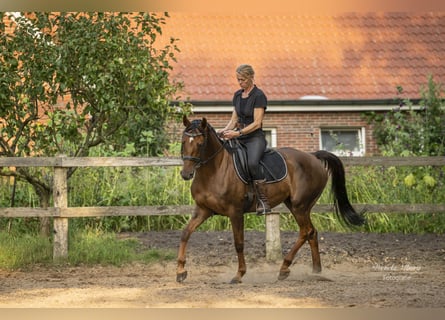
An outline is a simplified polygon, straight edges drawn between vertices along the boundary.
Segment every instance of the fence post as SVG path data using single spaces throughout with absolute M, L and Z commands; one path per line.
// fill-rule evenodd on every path
M 273 212 L 266 214 L 266 261 L 276 261 L 282 259 L 282 251 L 280 233 L 280 212 Z
M 53 259 L 64 258 L 68 257 L 68 218 L 54 217 L 54 238 Z M 54 169 L 53 194 L 54 202 L 54 207 L 59 209 L 63 209 L 68 207 L 67 183 L 67 173 L 68 169 L 57 165 Z M 62 164 L 61 160 L 64 156 L 61 155 L 57 157 Z

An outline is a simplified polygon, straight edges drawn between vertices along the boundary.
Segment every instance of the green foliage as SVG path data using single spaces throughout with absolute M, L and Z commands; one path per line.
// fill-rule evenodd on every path
M 441 234 L 445 233 L 445 216 L 443 213 L 437 214 L 422 213 L 414 214 L 394 214 L 376 213 L 367 215 L 368 222 L 365 231 L 369 232 L 386 233 L 403 233 L 407 234 L 418 233 L 430 233 Z
M 160 205 L 194 205 L 190 192 L 190 181 L 183 181 L 180 176 L 178 167 L 149 167 L 145 168 L 83 168 L 76 171 L 69 183 L 69 206 L 112 206 L 127 205 L 131 206 Z M 347 185 L 349 197 L 352 203 L 373 204 L 387 203 L 438 204 L 445 203 L 445 168 L 437 167 L 349 167 L 347 171 Z M 184 228 L 189 219 L 188 215 L 176 216 L 132 216 L 93 218 L 80 218 L 70 219 L 70 228 L 79 232 L 83 230 L 97 230 L 105 232 L 175 230 Z M 404 214 L 368 213 L 369 224 L 360 230 L 372 232 L 412 232 L 419 233 L 430 232 L 441 233 L 445 232 L 445 216 L 441 214 Z M 321 231 L 329 231 L 344 232 L 348 231 L 333 213 L 313 213 L 311 217 L 316 227 Z M 11 219 L 1 218 L 0 223 L 0 230 L 12 229 L 16 232 L 35 232 L 37 227 L 35 218 L 25 218 Z M 36 202 L 31 188 L 25 184 L 17 184 L 17 206 L 35 206 Z M 199 230 L 231 230 L 230 222 L 226 217 L 214 216 L 201 225 Z M 254 214 L 245 214 L 245 230 L 265 230 L 265 218 Z M 299 230 L 295 220 L 290 214 L 285 213 L 281 214 L 281 229 L 286 230 Z M 10 183 L 2 183 L 0 187 L 1 199 L 10 199 L 11 187 Z M 322 204 L 332 204 L 331 193 L 328 186 L 318 201 Z M 7 201 L 3 201 L 2 206 L 9 206 Z
M 11 20 L 12 33 L 5 33 L 6 13 L 0 13 L 0 117 L 0 156 L 16 157 L 33 156 L 54 156 L 61 153 L 70 156 L 88 156 L 92 148 L 105 144 L 117 152 L 122 152 L 130 144 L 133 148 L 130 155 L 158 155 L 169 145 L 165 130 L 167 120 L 178 117 L 189 108 L 188 104 L 172 105 L 170 100 L 179 100 L 175 95 L 183 84 L 170 81 L 169 74 L 177 52 L 176 39 L 162 45 L 157 41 L 169 14 L 141 13 L 137 14 L 113 13 L 62 12 L 58 13 L 34 12 L 22 13 Z M 39 196 L 43 206 L 47 205 L 51 194 L 52 171 L 41 168 L 19 168 L 14 171 L 1 167 L 0 175 L 16 177 L 31 184 Z M 67 175 L 72 176 L 75 169 L 71 169 Z
M 162 250 L 154 249 L 144 250 L 136 239 L 119 239 L 113 234 L 97 230 L 88 229 L 86 230 L 76 230 L 76 232 L 71 231 L 69 239 L 70 246 L 68 260 L 62 262 L 72 265 L 92 265 L 96 264 L 120 266 L 133 262 L 150 263 L 174 260 L 176 253 L 169 250 Z M 34 233 L 9 233 L 0 231 L 0 269 L 7 269 L 11 270 L 25 268 L 38 264 L 51 265 L 60 263 L 62 261 L 53 261 L 53 245 L 49 239 Z
M 147 263 L 171 260 L 175 257 L 174 253 L 169 251 L 162 251 L 154 249 L 146 250 L 140 250 L 140 243 L 135 239 L 126 239 L 122 240 L 118 239 L 115 234 L 105 233 L 101 231 L 89 229 L 78 234 L 72 234 L 70 241 L 71 245 L 69 251 L 68 262 L 73 265 L 77 265 L 81 264 L 92 265 L 96 264 L 122 266 L 123 264 L 137 261 Z
M 421 96 L 422 98 L 420 102 L 421 110 L 414 110 L 412 102 L 408 99 L 399 102 L 399 107 L 395 108 L 391 111 L 383 115 L 372 112 L 367 114 L 368 119 L 375 127 L 374 131 L 377 143 L 383 155 L 392 156 L 408 156 L 412 155 L 423 156 L 438 156 L 445 155 L 445 101 L 443 98 L 443 90 L 441 84 L 434 82 L 433 77 L 429 75 L 427 87 L 421 87 Z M 403 93 L 403 87 L 398 87 L 399 93 Z M 403 109 L 404 105 L 408 107 L 408 111 Z
M 439 204 L 445 202 L 445 188 L 444 173 L 445 168 L 437 167 L 392 167 L 354 167 L 349 169 L 347 185 L 350 198 L 352 203 L 367 203 L 371 204 L 386 203 L 435 203 Z M 418 179 L 412 177 L 419 177 Z
M 52 259 L 52 245 L 47 237 L 42 237 L 32 233 L 14 233 L 10 234 L 0 231 L 0 269 L 13 269 L 22 268 L 34 264 L 48 264 Z
M 434 81 L 432 76 L 428 76 L 428 85 L 421 88 L 420 110 L 413 110 L 413 103 L 409 100 L 400 101 L 400 106 L 383 115 L 372 113 L 368 114 L 368 120 L 375 126 L 374 131 L 379 148 L 384 156 L 445 156 L 445 103 L 442 86 Z M 370 193 L 373 197 L 370 203 L 444 203 L 444 179 L 443 168 L 422 167 L 412 168 L 392 168 L 385 169 L 383 174 L 379 176 L 385 184 Z M 401 229 L 405 232 L 410 232 L 417 229 L 427 232 L 443 232 L 445 227 L 442 215 L 398 215 L 391 217 L 382 214 L 372 216 L 369 227 L 371 231 L 378 230 L 384 231 Z M 377 180 L 376 171 L 369 168 L 365 173 L 369 184 L 361 186 L 363 194 L 372 188 Z M 403 92 L 403 88 L 398 87 L 399 94 Z M 402 106 L 407 106 L 409 110 L 402 110 Z M 384 229 L 379 229 L 378 225 L 382 225 Z
M 191 182 L 185 182 L 180 177 L 180 167 L 133 167 L 131 168 L 84 168 L 77 170 L 70 180 L 69 185 L 69 206 L 132 206 L 185 204 L 190 205 L 194 203 L 190 193 Z M 187 216 L 129 216 L 125 217 L 83 218 L 76 222 L 83 226 L 113 231 L 134 230 L 142 231 L 175 229 L 179 225 L 184 225 L 188 220 Z M 104 156 L 108 151 L 100 148 L 97 156 Z M 174 152 L 177 146 L 173 144 L 170 149 Z
M 445 167 L 418 167 L 414 168 L 410 167 L 357 167 L 348 168 L 347 177 L 347 185 L 348 195 L 352 203 L 375 204 L 385 203 L 390 204 L 440 204 L 445 203 Z M 445 233 L 445 215 L 424 213 L 412 214 L 390 214 L 384 213 L 367 213 L 368 224 L 364 226 L 363 231 L 373 232 L 434 233 Z M 312 214 L 314 224 L 322 230 L 335 231 L 346 231 L 339 226 L 335 214 Z M 327 187 L 318 202 L 326 204 L 331 203 L 331 195 Z
M 70 181 L 69 206 L 112 205 L 172 205 L 193 204 L 190 194 L 190 182 L 181 181 L 178 167 L 161 168 L 157 167 L 149 168 L 110 168 L 84 169 L 77 171 Z M 156 250 L 143 251 L 136 240 L 120 240 L 115 234 L 123 231 L 176 230 L 184 228 L 190 216 L 126 217 L 82 218 L 70 219 L 70 243 L 68 263 L 75 265 L 82 264 L 102 264 L 121 265 L 134 261 L 146 263 L 173 259 L 176 253 Z M 348 194 L 352 203 L 445 203 L 445 167 L 437 168 L 385 167 L 347 167 L 347 180 Z M 52 244 L 50 240 L 38 236 L 37 218 L 0 218 L 0 268 L 14 269 L 21 268 L 37 263 L 50 264 L 52 260 Z M 364 232 L 445 233 L 445 214 L 408 214 L 369 213 L 367 217 L 368 223 L 360 230 Z M 312 213 L 311 218 L 318 231 L 348 232 L 331 211 L 330 213 Z M 27 184 L 20 182 L 17 186 L 17 206 L 36 206 L 36 200 L 32 188 Z M 206 221 L 198 230 L 231 230 L 230 220 L 225 217 L 214 216 Z M 245 214 L 245 230 L 254 230 L 265 231 L 265 217 L 252 214 Z M 2 206 L 8 206 L 11 189 L 11 183 L 4 179 L 0 181 L 0 202 Z M 280 218 L 281 229 L 298 232 L 298 227 L 292 215 L 284 212 Z M 326 188 L 318 203 L 332 204 L 330 189 Z M 410 181 L 411 172 L 416 177 L 423 177 Z

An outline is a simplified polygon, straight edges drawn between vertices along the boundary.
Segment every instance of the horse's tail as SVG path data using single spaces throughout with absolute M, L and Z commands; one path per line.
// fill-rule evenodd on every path
M 356 212 L 349 201 L 346 188 L 344 167 L 340 159 L 335 155 L 327 151 L 320 150 L 313 153 L 317 158 L 326 164 L 331 176 L 331 190 L 333 191 L 334 199 L 334 206 L 336 214 L 345 222 L 350 226 L 352 225 L 359 226 L 365 224 L 365 219 L 362 212 L 360 213 Z

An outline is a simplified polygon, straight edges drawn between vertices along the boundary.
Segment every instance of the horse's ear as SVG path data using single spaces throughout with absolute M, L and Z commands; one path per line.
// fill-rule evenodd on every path
M 206 129 L 207 125 L 207 120 L 204 116 L 201 122 L 201 127 L 202 129 Z
M 187 115 L 183 115 L 183 123 L 186 128 L 190 126 L 191 124 L 190 120 L 188 119 Z

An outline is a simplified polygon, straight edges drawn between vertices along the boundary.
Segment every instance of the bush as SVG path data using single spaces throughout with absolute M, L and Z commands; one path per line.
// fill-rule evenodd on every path
M 422 98 L 420 102 L 421 110 L 413 110 L 413 103 L 408 99 L 400 100 L 398 107 L 383 115 L 373 112 L 367 113 L 368 121 L 375 126 L 374 132 L 377 143 L 383 155 L 392 156 L 408 156 L 412 155 L 423 156 L 438 156 L 445 155 L 445 128 L 443 124 L 445 123 L 445 101 L 443 98 L 443 90 L 441 84 L 434 82 L 433 77 L 429 75 L 427 87 L 422 87 L 420 93 Z M 398 86 L 398 92 L 403 94 L 403 88 Z M 408 110 L 403 109 L 404 106 L 408 106 Z

